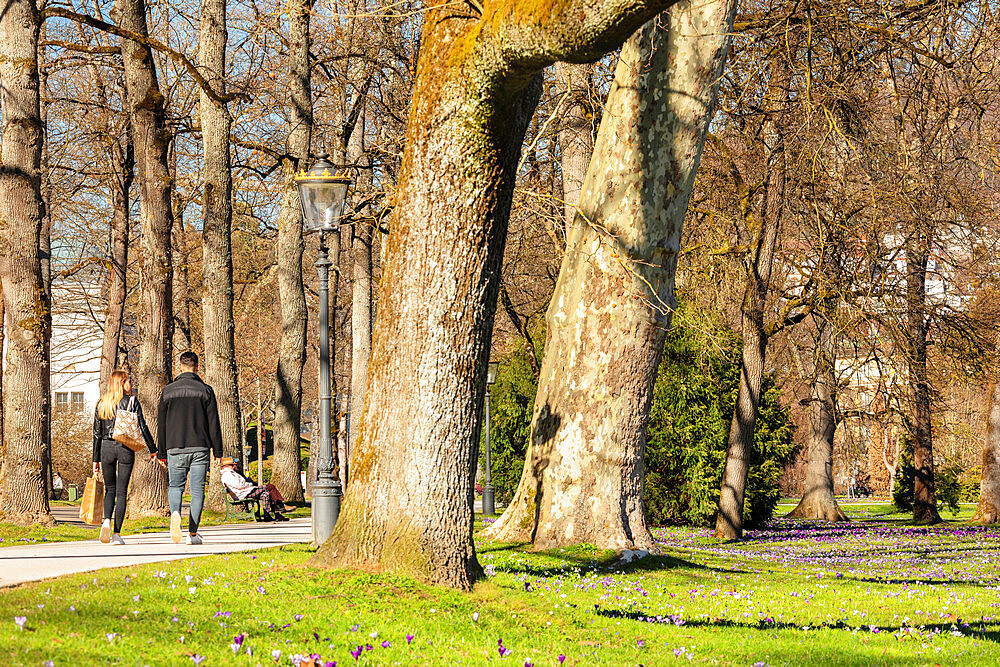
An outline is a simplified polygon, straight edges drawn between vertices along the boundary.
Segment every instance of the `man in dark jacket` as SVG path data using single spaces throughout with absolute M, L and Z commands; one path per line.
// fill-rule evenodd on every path
M 181 374 L 163 389 L 158 411 L 158 460 L 166 462 L 169 483 L 168 498 L 171 511 L 171 538 L 176 543 L 181 542 L 181 505 L 186 481 L 190 475 L 191 499 L 187 545 L 195 545 L 203 543 L 198 531 L 204 501 L 206 480 L 210 465 L 210 454 L 218 462 L 223 454 L 220 422 L 214 390 L 197 376 L 199 360 L 195 352 L 187 351 L 179 356 Z

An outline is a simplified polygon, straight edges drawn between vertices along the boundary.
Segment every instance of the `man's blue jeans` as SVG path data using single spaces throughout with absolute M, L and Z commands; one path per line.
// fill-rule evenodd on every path
M 197 533 L 204 503 L 206 480 L 210 465 L 210 453 L 208 449 L 178 453 L 167 451 L 167 469 L 169 486 L 168 493 L 168 500 L 171 512 L 176 512 L 180 513 L 186 481 L 190 473 L 191 501 L 190 505 L 189 530 L 191 534 Z

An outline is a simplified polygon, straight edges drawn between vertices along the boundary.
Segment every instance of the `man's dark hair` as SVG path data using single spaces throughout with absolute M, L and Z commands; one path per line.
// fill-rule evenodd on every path
M 199 363 L 199 358 L 197 354 L 191 351 L 186 351 L 180 355 L 179 360 L 180 366 L 189 369 L 197 368 Z

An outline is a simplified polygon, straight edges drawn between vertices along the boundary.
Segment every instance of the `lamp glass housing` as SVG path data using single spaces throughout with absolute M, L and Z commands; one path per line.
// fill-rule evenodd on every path
M 334 166 L 321 156 L 308 172 L 300 172 L 295 178 L 302 212 L 304 232 L 330 232 L 338 229 L 345 207 L 350 178 L 344 174 L 336 172 Z
M 498 370 L 499 364 L 500 363 L 492 361 L 488 363 L 487 380 L 487 384 L 491 385 L 495 383 Z

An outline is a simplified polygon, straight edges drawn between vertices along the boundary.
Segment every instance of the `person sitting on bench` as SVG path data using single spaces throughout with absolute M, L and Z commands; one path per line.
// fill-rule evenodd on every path
M 238 500 L 259 499 L 266 520 L 270 519 L 272 515 L 275 520 L 287 522 L 287 518 L 280 514 L 279 510 L 293 511 L 296 507 L 285 505 L 282 496 L 273 484 L 259 485 L 253 483 L 235 470 L 236 463 L 232 457 L 224 457 L 221 461 L 221 480 L 224 485 Z

